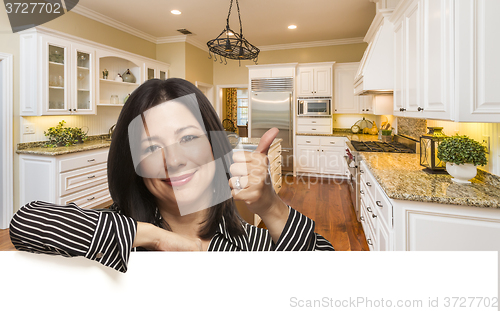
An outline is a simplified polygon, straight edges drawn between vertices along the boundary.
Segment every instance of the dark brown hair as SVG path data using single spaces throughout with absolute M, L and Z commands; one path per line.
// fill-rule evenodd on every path
M 132 93 L 126 102 L 119 116 L 113 135 L 108 158 L 108 176 L 109 190 L 114 203 L 113 207 L 123 214 L 139 221 L 151 223 L 171 231 L 167 222 L 161 219 L 157 209 L 155 198 L 149 191 L 145 185 L 142 177 L 136 174 L 133 163 L 128 136 L 128 126 L 133 119 L 148 109 L 166 101 L 195 93 L 198 103 L 198 107 L 192 107 L 188 104 L 183 103 L 191 112 L 198 108 L 205 128 L 212 148 L 214 159 L 218 159 L 231 152 L 231 147 L 226 135 L 220 135 L 224 130 L 218 117 L 210 102 L 200 90 L 188 81 L 176 78 L 164 80 L 154 79 L 145 82 Z M 206 219 L 202 224 L 199 234 L 202 239 L 210 239 L 214 234 L 223 215 L 224 217 L 226 228 L 233 236 L 244 234 L 241 218 L 238 213 L 232 198 L 230 199 L 209 208 Z M 229 175 L 229 167 L 217 167 L 214 182 L 225 183 L 225 187 L 220 186 L 215 188 L 229 190 L 227 186 Z M 221 161 L 216 161 L 221 165 L 231 165 Z M 230 195 L 217 193 L 217 195 Z M 226 157 L 226 161 L 232 161 Z

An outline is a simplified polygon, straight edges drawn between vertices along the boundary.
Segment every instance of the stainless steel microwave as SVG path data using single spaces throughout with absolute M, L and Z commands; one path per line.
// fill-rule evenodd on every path
M 324 97 L 320 98 L 316 97 L 314 98 L 298 98 L 298 105 L 297 112 L 298 116 L 331 116 L 331 101 L 332 101 L 331 97 Z

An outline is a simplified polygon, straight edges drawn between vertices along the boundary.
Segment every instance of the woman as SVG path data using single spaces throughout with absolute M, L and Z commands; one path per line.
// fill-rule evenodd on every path
M 126 273 L 130 251 L 135 248 L 170 251 L 301 250 L 334 250 L 329 242 L 314 232 L 314 222 L 285 204 L 273 190 L 268 171 L 267 150 L 279 131 L 272 129 L 263 136 L 255 153 L 237 152 L 231 156 L 231 148 L 218 117 L 207 98 L 193 84 L 181 79 L 169 79 L 165 81 L 155 79 L 145 82 L 132 93 L 119 116 L 108 155 L 108 180 L 110 193 L 114 203 L 110 212 L 79 209 L 74 203 L 64 206 L 35 201 L 23 206 L 13 217 L 10 227 L 11 240 L 17 249 L 36 253 L 57 254 L 65 256 L 83 256 Z M 260 216 L 269 229 L 264 230 L 244 222 L 239 216 L 233 199 L 245 201 L 249 209 Z

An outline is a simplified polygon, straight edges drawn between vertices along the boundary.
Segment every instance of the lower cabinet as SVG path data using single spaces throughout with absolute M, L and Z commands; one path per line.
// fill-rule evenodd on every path
M 346 138 L 342 137 L 316 136 L 297 136 L 296 167 L 297 173 L 306 173 L 327 175 L 346 176 L 346 171 L 344 158 L 345 150 L 345 142 Z
M 24 204 L 36 200 L 44 201 L 64 205 L 73 202 L 82 208 L 89 208 L 100 207 L 112 203 L 108 189 L 107 176 L 107 157 L 109 149 L 105 149 L 87 151 L 57 156 L 47 156 L 22 154 L 19 156 L 20 162 L 20 204 Z

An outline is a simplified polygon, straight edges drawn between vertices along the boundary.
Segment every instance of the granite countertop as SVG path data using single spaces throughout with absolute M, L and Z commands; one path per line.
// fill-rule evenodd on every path
M 479 169 L 477 176 L 473 179 L 471 184 L 458 184 L 451 181 L 451 176 L 447 174 L 431 174 L 421 170 L 425 167 L 420 166 L 419 161 L 419 154 L 385 153 L 376 153 L 360 152 L 361 159 L 365 162 L 375 178 L 389 197 L 393 199 L 461 205 L 489 208 L 495 208 L 500 209 L 500 178 Z
M 52 148 L 42 147 L 46 142 L 20 143 L 15 153 L 22 154 L 42 155 L 51 156 L 55 156 L 86 151 L 105 148 L 109 148 L 111 141 L 106 139 L 108 135 L 98 135 L 96 136 L 91 136 L 88 140 L 81 144 L 77 144 L 67 147 L 58 147 Z M 240 140 L 241 144 L 246 145 L 258 145 L 260 138 L 247 138 L 245 137 Z M 282 141 L 282 139 L 278 138 L 273 141 L 271 147 Z

